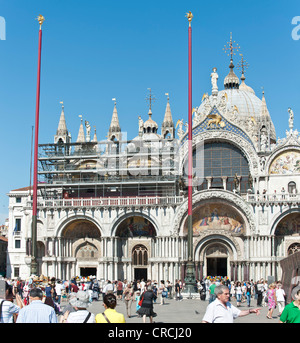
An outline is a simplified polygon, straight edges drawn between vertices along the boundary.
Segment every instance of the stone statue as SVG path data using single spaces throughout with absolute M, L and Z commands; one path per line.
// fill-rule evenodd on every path
M 88 121 L 85 121 L 85 123 L 87 135 L 90 135 L 91 127 Z
M 288 108 L 289 118 L 289 128 L 292 129 L 293 129 L 294 115 L 294 114 L 291 108 Z
M 251 189 L 252 191 L 253 185 L 253 178 L 251 174 L 249 173 L 248 177 L 248 181 L 249 189 Z
M 143 125 L 144 123 L 141 117 L 141 116 L 138 117 L 139 121 L 139 134 L 142 134 L 143 132 Z
M 234 177 L 234 181 L 233 179 L 234 183 L 235 190 L 238 190 L 239 184 L 239 179 L 237 175 L 237 172 Z
M 180 140 L 184 134 L 183 125 L 183 119 L 179 120 L 178 120 L 176 125 L 176 129 L 178 125 L 179 127 L 178 131 L 177 133 Z
M 212 89 L 212 95 L 217 95 L 218 91 L 217 81 L 218 79 L 217 68 L 213 68 L 213 73 L 211 73 L 211 77 Z
M 263 151 L 267 149 L 268 145 L 268 139 L 265 131 L 263 131 L 261 132 L 260 143 L 260 149 Z

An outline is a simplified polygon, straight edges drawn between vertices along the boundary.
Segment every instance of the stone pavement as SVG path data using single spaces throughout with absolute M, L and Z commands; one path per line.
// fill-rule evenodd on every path
M 160 306 L 160 298 L 158 298 L 156 304 L 154 304 L 154 311 L 158 315 L 153 319 L 157 323 L 201 323 L 209 301 L 202 301 L 199 299 L 184 299 L 180 301 L 176 301 L 175 299 L 165 299 L 165 304 Z M 235 319 L 234 323 L 279 323 L 279 317 L 278 308 L 275 309 L 273 313 L 273 319 L 267 319 L 266 316 L 268 311 L 268 307 L 262 307 L 260 315 L 253 314 Z M 131 310 L 131 318 L 126 317 L 126 310 L 124 301 L 118 300 L 116 310 L 124 314 L 125 316 L 126 323 L 143 323 L 142 318 L 138 317 L 135 311 L 136 307 L 136 302 L 132 302 Z M 104 308 L 102 304 L 102 297 L 100 296 L 98 301 L 94 301 L 88 308 L 90 312 L 97 314 L 104 311 Z M 256 300 L 252 299 L 250 308 L 256 308 Z M 242 303 L 241 310 L 245 310 L 249 309 L 246 303 Z M 232 304 L 236 307 L 236 302 L 234 298 Z M 67 303 L 62 302 L 62 307 Z M 149 322 L 148 317 L 146 322 Z

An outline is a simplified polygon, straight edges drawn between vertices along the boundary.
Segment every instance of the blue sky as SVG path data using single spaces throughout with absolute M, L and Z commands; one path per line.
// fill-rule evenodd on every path
M 219 89 L 223 89 L 223 79 L 228 73 L 229 58 L 222 50 L 233 32 L 233 38 L 240 46 L 245 59 L 250 65 L 246 73 L 246 83 L 253 88 L 259 98 L 264 87 L 268 108 L 275 126 L 277 136 L 284 137 L 288 124 L 287 108 L 291 106 L 295 115 L 294 128 L 300 129 L 300 71 L 299 64 L 300 40 L 292 40 L 292 19 L 300 14 L 299 1 L 255 1 L 174 1 L 131 1 L 27 0 L 0 0 L 0 14 L 6 21 L 6 40 L 0 40 L 0 75 L 1 149 L 2 163 L 0 183 L 0 225 L 8 215 L 8 198 L 6 194 L 11 190 L 29 185 L 31 131 L 34 124 L 37 68 L 38 24 L 35 19 L 41 12 L 46 20 L 43 26 L 42 68 L 40 113 L 40 130 L 39 143 L 53 142 L 61 110 L 59 102 L 64 100 L 67 125 L 74 141 L 77 137 L 80 122 L 79 115 L 96 127 L 98 139 L 105 139 L 109 126 L 113 109 L 112 98 L 117 98 L 117 106 L 121 128 L 128 133 L 128 138 L 135 138 L 138 130 L 138 115 L 147 120 L 147 88 L 151 88 L 156 100 L 152 108 L 154 120 L 161 126 L 166 105 L 166 92 L 170 93 L 170 101 L 173 119 L 187 118 L 187 52 L 188 24 L 185 14 L 188 10 L 193 12 L 193 107 L 199 106 L 204 92 L 211 92 L 210 74 L 213 67 L 218 67 Z M 239 56 L 235 56 L 235 66 L 239 60 Z

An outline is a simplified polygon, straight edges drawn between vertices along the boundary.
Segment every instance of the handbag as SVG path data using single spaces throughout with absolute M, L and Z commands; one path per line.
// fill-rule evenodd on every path
M 166 297 L 168 293 L 167 291 L 162 291 L 162 297 Z
M 138 303 L 138 304 L 141 308 L 142 304 L 144 298 L 144 295 L 142 295 Z

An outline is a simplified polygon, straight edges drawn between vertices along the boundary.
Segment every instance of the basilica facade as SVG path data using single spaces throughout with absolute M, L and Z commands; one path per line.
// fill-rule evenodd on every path
M 97 279 L 149 279 L 174 281 L 185 277 L 187 258 L 187 213 L 188 209 L 186 167 L 188 147 L 187 127 L 182 120 L 173 121 L 170 102 L 168 98 L 163 122 L 160 129 L 152 112 L 150 92 L 148 116 L 136 118 L 137 136 L 129 140 L 123 137 L 115 102 L 110 126 L 105 140 L 99 140 L 88 121 L 81 121 L 76 142 L 72 142 L 67 126 L 63 105 L 53 143 L 39 145 L 39 169 L 37 243 L 38 273 L 66 280 L 76 276 L 96 275 Z M 212 90 L 203 95 L 193 113 L 193 162 L 195 171 L 193 181 L 193 255 L 196 279 L 211 275 L 227 276 L 232 280 L 255 280 L 272 276 L 277 280 L 283 276 L 279 261 L 300 249 L 300 194 L 300 136 L 293 126 L 293 110 L 288 108 L 286 137 L 278 140 L 267 105 L 265 95 L 257 96 L 252 88 L 246 85 L 244 73 L 238 78 L 231 59 L 228 73 L 221 88 L 216 67 L 211 74 Z M 31 255 L 32 189 L 28 187 L 9 191 L 9 238 L 7 276 L 25 278 L 30 275 Z

